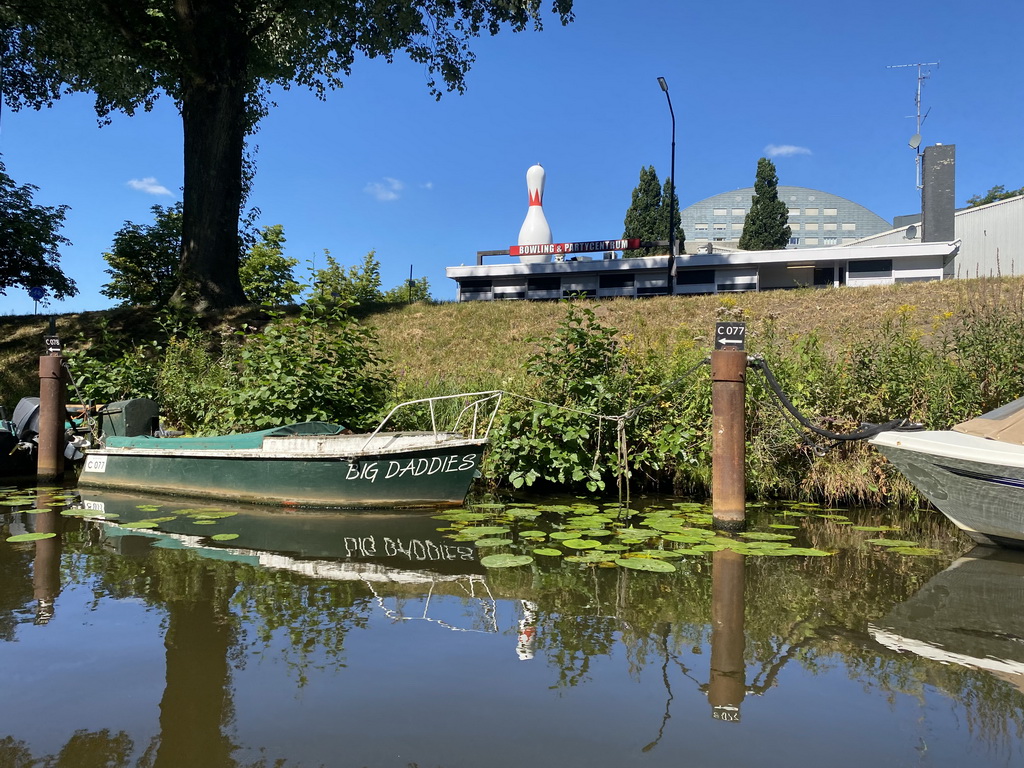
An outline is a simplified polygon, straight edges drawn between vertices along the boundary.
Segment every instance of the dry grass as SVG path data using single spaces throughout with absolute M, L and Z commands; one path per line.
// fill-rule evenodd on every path
M 616 328 L 634 351 L 668 355 L 681 344 L 710 347 L 716 319 L 744 319 L 750 323 L 750 335 L 755 336 L 765 321 L 772 319 L 778 333 L 789 336 L 816 332 L 825 344 L 843 347 L 877 329 L 881 321 L 914 306 L 913 319 L 925 335 L 932 331 L 936 318 L 963 310 L 972 303 L 1009 301 L 1024 294 L 1024 278 L 1003 278 L 996 280 L 949 281 L 888 286 L 724 294 L 703 296 L 612 300 L 590 303 L 603 324 Z M 427 380 L 440 377 L 475 381 L 488 372 L 501 377 L 515 376 L 534 348 L 526 339 L 551 334 L 566 313 L 559 302 L 532 303 L 519 301 L 407 306 L 368 318 L 377 329 L 384 351 L 409 378 Z

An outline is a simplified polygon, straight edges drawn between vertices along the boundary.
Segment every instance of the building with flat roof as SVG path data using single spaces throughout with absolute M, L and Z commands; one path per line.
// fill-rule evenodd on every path
M 850 245 L 841 248 L 821 247 L 796 250 L 708 252 L 678 256 L 675 260 L 675 278 L 670 280 L 670 261 L 668 255 L 637 258 L 622 257 L 572 257 L 559 261 L 446 267 L 446 275 L 458 283 L 458 301 L 497 300 L 554 300 L 575 296 L 603 298 L 767 290 L 813 286 L 857 286 L 941 280 L 959 249 L 959 242 L 922 242 L 906 240 L 884 245 Z
M 851 243 L 859 239 L 889 230 L 892 224 L 863 206 L 834 194 L 808 188 L 779 185 L 778 190 L 779 198 L 789 206 L 788 222 L 791 228 L 790 248 L 813 248 Z M 754 187 L 717 194 L 681 210 L 681 218 L 686 240 L 683 251 L 690 253 L 706 250 L 709 243 L 715 248 L 737 248 L 744 222 L 754 193 Z

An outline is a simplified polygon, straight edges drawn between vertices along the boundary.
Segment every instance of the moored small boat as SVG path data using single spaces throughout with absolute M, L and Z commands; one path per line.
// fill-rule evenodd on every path
M 373 433 L 354 434 L 340 426 L 323 422 L 307 422 L 247 433 L 208 437 L 104 436 L 97 447 L 89 449 L 79 477 L 79 485 L 311 507 L 362 508 L 403 508 L 457 506 L 463 502 L 473 479 L 478 476 L 481 460 L 501 397 L 501 392 L 480 392 L 414 400 L 395 407 Z M 418 405 L 429 410 L 433 430 L 384 432 L 400 410 Z M 437 407 L 445 401 L 458 402 L 450 431 L 437 428 Z
M 1024 397 L 947 430 L 903 431 L 884 431 L 870 440 L 917 488 L 923 495 L 961 529 L 978 542 L 1024 549 Z

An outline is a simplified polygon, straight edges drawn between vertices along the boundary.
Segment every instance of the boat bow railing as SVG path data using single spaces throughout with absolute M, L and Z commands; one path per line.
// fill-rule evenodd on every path
M 458 433 L 463 437 L 468 439 L 483 440 L 488 438 L 504 393 L 503 391 L 484 391 L 422 398 L 401 403 L 392 408 L 378 426 L 368 437 L 363 447 L 365 450 L 394 418 L 396 414 L 404 410 L 410 410 L 417 406 L 426 405 L 430 416 L 431 430 L 436 442 L 440 443 L 453 432 Z M 461 406 L 448 425 L 439 425 L 439 406 L 444 402 L 462 400 Z

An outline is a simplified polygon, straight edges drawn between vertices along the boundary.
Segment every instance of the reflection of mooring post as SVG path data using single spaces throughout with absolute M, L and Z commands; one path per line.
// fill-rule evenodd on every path
M 54 321 L 51 317 L 49 333 L 44 337 L 46 354 L 40 357 L 39 366 L 40 390 L 40 401 L 38 439 L 37 474 L 40 479 L 55 479 L 62 476 L 64 469 L 65 380 L 60 341 L 56 333 Z
M 713 473 L 712 494 L 714 526 L 719 529 L 741 530 L 745 523 L 745 376 L 747 361 L 745 346 L 745 323 L 716 323 L 715 350 L 711 354 L 712 388 Z
M 55 601 L 61 589 L 60 572 L 62 542 L 61 535 L 61 525 L 62 519 L 58 512 L 49 507 L 55 502 L 49 492 L 38 492 L 37 497 L 37 508 L 46 510 L 34 516 L 34 529 L 36 533 L 56 533 L 55 537 L 35 541 L 35 554 L 33 568 L 33 593 L 37 604 L 35 621 L 37 625 L 47 624 L 53 618 Z
M 710 673 L 707 691 L 713 718 L 731 722 L 740 722 L 740 706 L 745 696 L 744 631 L 744 607 L 745 571 L 744 556 L 730 550 L 722 550 L 712 554 L 712 623 Z

